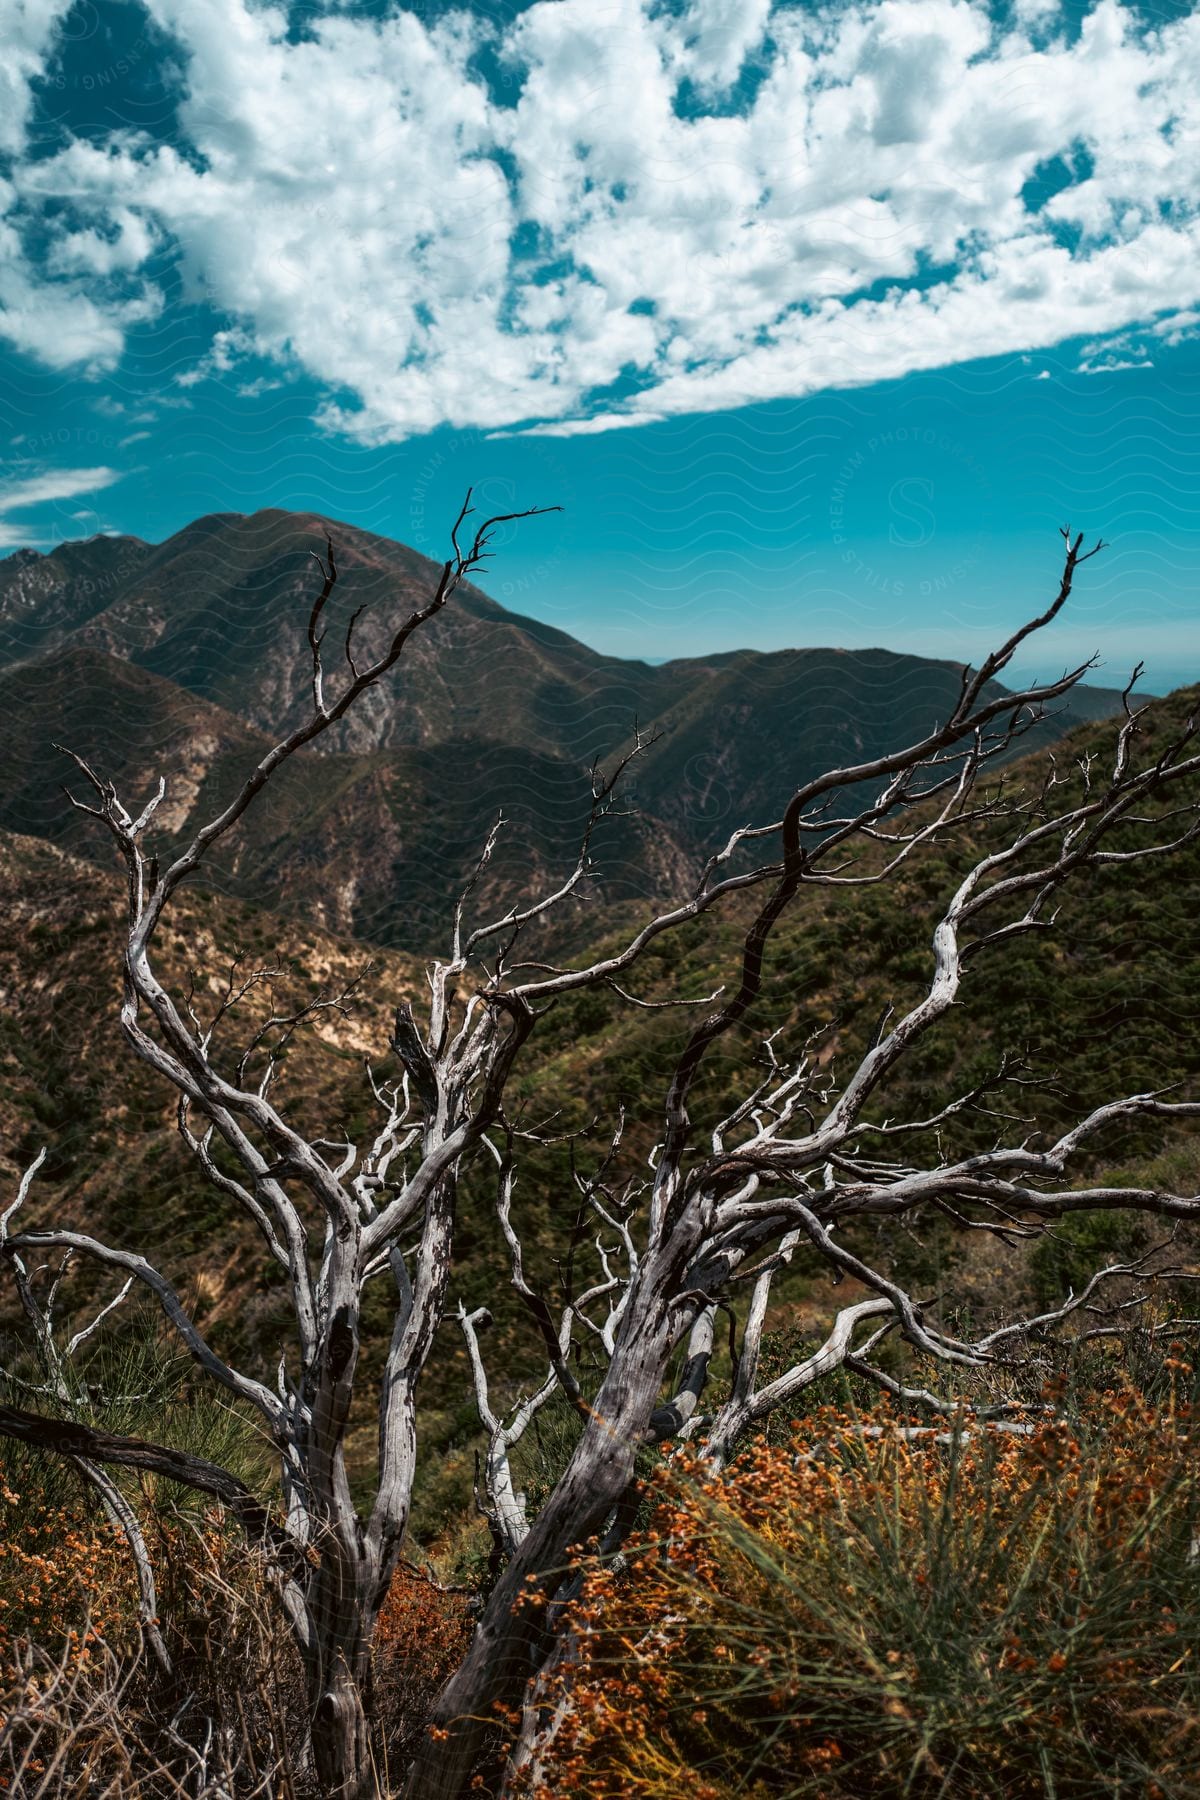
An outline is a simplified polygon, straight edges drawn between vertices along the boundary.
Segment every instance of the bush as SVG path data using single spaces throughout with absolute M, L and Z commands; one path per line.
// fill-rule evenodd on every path
M 86 1488 L 64 1464 L 29 1455 L 13 1458 L 0 1485 L 0 1791 L 31 1800 L 234 1800 L 316 1800 L 314 1777 L 305 1757 L 306 1711 L 303 1671 L 263 1567 L 216 1511 L 184 1510 L 162 1494 L 140 1509 L 158 1584 L 161 1629 L 173 1666 L 168 1674 L 141 1650 L 134 1571 L 123 1536 L 100 1516 Z M 389 1764 L 402 1771 L 425 1725 L 433 1698 L 465 1651 L 472 1625 L 466 1596 L 402 1564 L 393 1581 L 378 1624 L 372 1709 Z
M 380 1617 L 375 1642 L 375 1715 L 386 1746 L 389 1764 L 402 1773 L 416 1748 L 438 1690 L 460 1662 L 467 1649 L 473 1624 L 464 1589 L 445 1587 L 403 1563 L 393 1577 Z
M 261 1567 L 217 1514 L 196 1518 L 162 1501 L 143 1521 L 157 1578 L 161 1631 L 173 1665 L 166 1671 L 141 1648 L 133 1567 L 124 1537 L 100 1516 L 82 1483 L 58 1497 L 46 1493 L 56 1473 L 71 1479 L 65 1468 L 28 1455 L 0 1487 L 0 1789 L 28 1800 L 110 1797 L 114 1800 L 181 1800 L 181 1796 L 265 1796 L 293 1789 L 292 1753 L 303 1741 L 303 1689 L 296 1654 L 286 1638 Z
M 1022 1431 L 985 1429 L 964 1417 L 955 1429 L 903 1437 L 893 1414 L 816 1413 L 788 1447 L 762 1445 L 717 1481 L 669 1461 L 657 1475 L 658 1508 L 621 1568 L 589 1569 L 569 1664 L 546 1699 L 566 1717 L 528 1788 L 542 1800 L 665 1800 L 685 1791 L 695 1800 L 743 1796 L 870 1800 L 877 1797 L 1145 1796 L 1168 1800 L 1200 1792 L 1200 1566 L 1194 1534 L 1200 1490 L 1189 1405 L 1173 1395 L 1156 1407 L 1135 1392 L 1109 1389 L 1069 1423 L 1033 1415 Z

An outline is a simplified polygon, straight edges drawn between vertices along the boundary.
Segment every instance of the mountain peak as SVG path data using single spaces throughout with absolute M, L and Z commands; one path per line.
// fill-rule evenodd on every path
M 692 758 L 663 779 L 663 804 L 686 809 L 691 784 L 703 791 L 702 811 L 716 829 L 718 789 L 730 808 L 773 792 L 815 720 L 827 753 L 843 742 L 889 743 L 896 732 L 943 715 L 960 667 L 888 650 L 750 650 L 652 665 L 602 656 L 553 627 L 521 618 L 464 583 L 450 606 L 413 637 L 394 676 L 373 691 L 325 745 L 359 753 L 470 740 L 561 757 L 578 767 L 627 745 L 635 719 L 653 722 Z M 91 645 L 214 703 L 255 729 L 273 733 L 296 724 L 307 708 L 311 673 L 305 634 L 318 578 L 312 557 L 332 534 L 340 577 L 325 615 L 327 678 L 336 692 L 352 617 L 357 665 L 384 652 L 398 623 L 429 599 L 439 567 L 413 548 L 319 513 L 266 508 L 205 514 L 154 547 L 134 538 L 101 537 L 62 546 L 47 556 L 22 551 L 0 564 L 0 663 L 27 660 L 72 643 Z M 1087 712 L 1116 708 L 1117 700 L 1089 689 Z M 665 772 L 673 757 L 661 751 L 655 760 Z M 746 764 L 733 783 L 723 771 Z M 700 777 L 701 762 L 723 772 Z
M 921 735 L 958 700 L 961 666 L 889 650 L 743 651 L 652 666 L 599 655 L 556 629 L 513 615 L 464 583 L 451 604 L 410 639 L 400 663 L 312 753 L 291 764 L 262 844 L 243 844 L 232 880 L 248 882 L 261 858 L 326 921 L 393 944 L 435 941 L 447 894 L 461 885 L 501 807 L 514 824 L 491 868 L 501 898 L 572 865 L 591 790 L 588 765 L 629 748 L 635 720 L 653 737 L 632 771 L 638 816 L 609 825 L 602 891 L 611 898 L 674 887 L 738 825 L 778 818 L 797 784 L 835 764 L 871 759 Z M 167 820 L 178 820 L 243 778 L 255 731 L 276 737 L 309 716 L 312 668 L 306 636 L 326 529 L 333 534 L 340 577 L 324 618 L 327 693 L 350 678 L 344 648 L 351 621 L 358 667 L 383 653 L 398 625 L 430 597 L 438 568 L 413 549 L 316 513 L 270 508 L 204 516 L 158 545 L 102 537 L 0 562 L 0 653 L 10 785 L 0 784 L 0 825 L 51 835 L 80 825 L 63 807 L 51 741 L 91 750 L 122 791 L 160 768 L 169 781 Z M 1085 714 L 1118 711 L 1120 696 L 1092 688 L 1039 729 L 1042 743 L 1065 733 Z

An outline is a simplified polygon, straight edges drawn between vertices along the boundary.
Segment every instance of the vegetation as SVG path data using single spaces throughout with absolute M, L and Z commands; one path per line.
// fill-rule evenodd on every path
M 300 1750 L 307 1733 L 303 1671 L 267 1569 L 223 1511 L 184 1485 L 147 1474 L 133 1487 L 154 1573 L 161 1656 L 148 1652 L 135 1568 L 126 1536 L 88 1479 L 60 1459 L 8 1444 L 0 1487 L 0 1791 L 47 1800 L 102 1794 L 118 1800 L 306 1792 Z M 163 1428 L 176 1448 L 233 1470 L 262 1492 L 271 1486 L 264 1446 L 247 1412 L 222 1404 L 207 1385 L 193 1381 L 153 1316 L 138 1312 L 117 1336 L 96 1337 L 81 1357 L 72 1412 L 81 1420 L 132 1437 Z M 458 1659 L 470 1624 L 468 1589 L 442 1585 L 430 1571 L 405 1560 L 396 1570 L 376 1634 L 375 1705 L 396 1774 L 410 1757 L 438 1689 Z
M 672 1800 L 682 1789 L 700 1800 L 872 1800 L 1031 1796 L 1187 1799 L 1200 1783 L 1200 1571 L 1194 1542 L 1200 1506 L 1195 1373 L 1183 1343 L 1151 1328 L 1122 1346 L 1078 1357 L 995 1431 L 968 1407 L 939 1427 L 852 1389 L 776 1426 L 717 1478 L 687 1456 L 663 1455 L 647 1473 L 642 1524 L 619 1564 L 586 1558 L 567 1651 L 539 1692 L 552 1726 L 518 1790 L 532 1800 Z M 0 1790 L 40 1800 L 87 1794 L 113 1800 L 306 1791 L 295 1753 L 304 1718 L 301 1674 L 267 1592 L 217 1517 L 189 1509 L 184 1491 L 147 1494 L 173 1670 L 171 1681 L 137 1658 L 136 1593 L 125 1546 L 54 1463 L 30 1456 L 7 1468 L 0 1521 Z M 402 1565 L 381 1619 L 376 1648 L 376 1701 L 399 1772 L 472 1625 L 468 1595 Z M 162 1728 L 182 1702 L 216 1722 L 219 1752 L 204 1770 Z M 979 1386 L 980 1405 L 1003 1390 Z
M 3 1748 L 10 1783 L 46 1794 L 409 1796 L 751 1794 L 1180 1793 L 1193 1781 L 1194 1508 L 1188 1360 L 1198 1102 L 1166 1086 L 1194 1073 L 1192 915 L 1200 759 L 1178 701 L 1068 740 L 1053 771 L 1041 759 L 998 778 L 1043 705 L 1076 692 L 1080 669 L 1014 700 L 997 686 L 1020 642 L 1066 603 L 1083 542 L 1069 537 L 1058 600 L 975 673 L 951 671 L 948 711 L 905 749 L 868 747 L 840 771 L 792 774 L 780 819 L 734 836 L 673 903 L 573 911 L 628 762 L 671 767 L 640 737 L 611 774 L 596 773 L 575 871 L 521 913 L 494 880 L 495 831 L 452 921 L 450 953 L 425 968 L 271 918 L 220 893 L 322 861 L 308 894 L 355 893 L 364 857 L 335 858 L 358 835 L 379 862 L 378 801 L 409 843 L 456 842 L 457 738 L 407 755 L 401 803 L 376 744 L 313 755 L 466 581 L 494 521 L 463 549 L 414 613 L 332 671 L 322 648 L 336 616 L 333 548 L 308 622 L 311 700 L 293 679 L 276 696 L 292 727 L 278 745 L 219 713 L 240 671 L 205 635 L 224 588 L 198 584 L 186 641 L 126 645 L 119 681 L 66 632 L 36 669 L 62 687 L 126 693 L 131 739 L 177 728 L 169 666 L 210 743 L 175 798 L 131 802 L 77 753 L 88 811 L 124 861 L 124 893 L 57 849 L 10 839 L 1 847 L 18 930 L 1 953 L 5 1120 L 21 1153 L 0 1234 L 20 1311 L 5 1352 L 0 1432 L 12 1441 Z M 161 1303 L 170 1336 L 121 1306 L 131 1284 Z M 15 790 L 41 791 L 46 771 L 24 750 L 9 762 Z M 1152 856 L 1164 883 L 1130 885 L 1129 868 Z M 436 826 L 418 821 L 425 756 Z M 120 1036 L 136 1059 L 113 1075 Z
M 600 1800 L 669 1800 L 683 1790 L 701 1799 L 873 1800 L 877 1797 L 1150 1796 L 1183 1800 L 1200 1785 L 1200 1585 L 1195 1532 L 1199 1498 L 1194 1371 L 1176 1341 L 1151 1398 L 1133 1385 L 1123 1359 L 1092 1358 L 1086 1380 L 1052 1386 L 1044 1403 L 989 1429 L 966 1410 L 942 1428 L 889 1411 L 822 1407 L 715 1480 L 670 1458 L 649 1483 L 655 1509 L 618 1569 L 601 1562 L 588 1571 L 569 1652 L 547 1683 L 547 1711 L 556 1720 L 524 1791 L 542 1800 L 578 1793 Z

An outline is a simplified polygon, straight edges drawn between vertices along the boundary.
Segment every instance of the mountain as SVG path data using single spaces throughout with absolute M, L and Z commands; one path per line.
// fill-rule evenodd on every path
M 27 655 L 73 641 L 106 651 L 211 701 L 264 730 L 275 732 L 301 717 L 310 691 L 306 625 L 320 578 L 312 558 L 332 535 L 340 575 L 326 617 L 329 646 L 341 647 L 351 615 L 363 610 L 354 634 L 362 660 L 380 652 L 398 621 L 431 594 L 440 567 L 412 549 L 351 526 L 276 509 L 248 515 L 222 514 L 199 519 L 157 547 L 122 548 L 136 540 L 100 538 L 61 548 L 32 563 L 28 551 L 0 562 L 0 623 L 13 613 L 21 628 L 10 633 L 12 648 Z M 588 761 L 627 736 L 632 718 L 658 716 L 680 691 L 679 664 L 661 668 L 599 656 L 561 632 L 507 612 L 467 584 L 449 609 L 416 635 L 406 650 L 402 677 L 367 698 L 331 742 L 341 750 L 443 742 L 465 734 L 505 743 L 536 744 Z M 104 598 L 89 611 L 57 601 L 54 621 L 37 640 L 26 620 L 48 605 L 59 583 L 78 585 L 87 560 L 95 562 L 89 586 Z M 0 639 L 0 656 L 14 661 L 13 651 Z
M 123 593 L 143 562 L 152 554 L 151 547 L 135 537 L 99 537 L 66 543 L 45 556 L 32 549 L 19 550 L 0 561 L 0 664 L 25 661 L 56 647 L 106 609 Z
M 961 666 L 880 650 L 745 651 L 653 665 L 601 656 L 560 631 L 504 610 L 476 588 L 464 585 L 450 607 L 411 639 L 402 663 L 326 741 L 290 765 L 245 835 L 211 871 L 222 886 L 331 928 L 404 949 L 439 943 L 452 893 L 465 879 L 499 810 L 510 819 L 481 898 L 496 907 L 569 869 L 588 806 L 590 765 L 628 746 L 635 721 L 653 738 L 629 779 L 636 815 L 611 821 L 600 843 L 601 876 L 590 891 L 603 903 L 674 890 L 735 826 L 777 817 L 797 782 L 829 766 L 892 749 L 946 715 L 958 692 Z M 327 529 L 334 541 L 340 576 L 327 617 L 328 644 L 340 646 L 353 613 L 360 658 L 377 653 L 397 623 L 433 590 L 438 567 L 415 551 L 352 526 L 274 510 L 202 518 L 158 546 L 105 536 L 0 560 L 0 826 L 98 858 L 108 855 L 101 833 L 62 799 L 65 763 L 51 746 L 69 744 L 128 795 L 150 793 L 160 772 L 166 777 L 165 847 L 227 795 L 271 737 L 303 717 L 308 701 L 307 624 Z M 1037 730 L 1042 743 L 1120 706 L 1115 691 L 1087 688 Z
M 581 766 L 532 746 L 498 743 L 466 734 L 437 746 L 297 756 L 284 766 L 262 796 L 246 829 L 234 833 L 206 867 L 211 884 L 327 928 L 395 946 L 424 949 L 441 945 L 455 889 L 463 883 L 501 809 L 508 823 L 490 873 L 485 903 L 503 908 L 534 884 L 555 880 L 574 861 L 591 791 Z M 160 771 L 166 776 L 166 797 L 156 817 L 155 849 L 166 855 L 204 819 L 220 811 L 272 740 L 224 709 L 156 675 L 97 650 L 72 643 L 32 663 L 0 670 L 0 827 L 106 863 L 113 853 L 105 830 L 66 800 L 63 787 L 88 800 L 87 781 L 56 746 L 64 744 L 104 775 L 132 805 L 149 799 Z M 604 840 L 604 899 L 622 899 L 675 886 L 692 859 L 687 843 L 651 817 L 637 814 L 610 822 Z

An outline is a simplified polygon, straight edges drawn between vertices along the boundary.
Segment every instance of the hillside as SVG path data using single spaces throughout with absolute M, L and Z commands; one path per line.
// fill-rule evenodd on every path
M 357 528 L 307 515 L 268 510 L 249 515 L 223 514 L 199 519 L 156 548 L 105 538 L 62 547 L 36 561 L 28 551 L 0 561 L 0 657 L 13 662 L 75 640 L 131 662 L 227 709 L 248 723 L 273 732 L 294 723 L 308 697 L 306 625 L 319 580 L 311 553 L 324 554 L 327 529 L 333 538 L 340 577 L 327 616 L 330 646 L 342 644 L 350 615 L 363 609 L 355 634 L 363 659 L 379 651 L 396 623 L 436 586 L 438 566 L 414 550 Z M 654 718 L 704 675 L 706 665 L 656 667 L 599 656 L 561 632 L 506 612 L 474 587 L 463 586 L 452 610 L 432 621 L 407 649 L 403 681 L 368 698 L 343 725 L 335 747 L 363 751 L 397 745 L 441 743 L 465 733 L 501 743 L 539 744 L 586 762 L 624 737 L 634 716 Z M 62 587 L 74 596 L 90 558 L 95 605 L 48 600 Z
M 436 949 L 444 938 L 455 892 L 461 887 L 501 809 L 509 823 L 486 888 L 492 906 L 502 907 L 531 884 L 555 879 L 574 863 L 591 793 L 586 769 L 533 744 L 498 743 L 467 733 L 436 747 L 304 755 L 289 763 L 268 790 L 251 823 L 205 873 L 212 886 L 392 948 Z M 103 862 L 110 853 L 104 833 L 66 801 L 63 785 L 79 792 L 80 776 L 56 746 L 65 744 L 114 782 L 122 796 L 149 796 L 161 771 L 168 787 L 155 841 L 161 854 L 225 802 L 272 740 L 230 712 L 138 666 L 73 642 L 29 664 L 0 670 L 0 827 Z M 623 899 L 673 888 L 697 854 L 688 834 L 649 813 L 611 821 L 603 839 L 604 879 L 590 898 Z
M 120 898 L 117 877 L 36 840 L 0 833 L 0 896 L 10 925 L 0 948 L 0 1123 L 7 1178 L 44 1142 L 52 1155 L 40 1189 L 93 1229 L 145 1245 L 200 1294 L 209 1325 L 268 1366 L 279 1331 L 270 1267 L 192 1170 L 174 1132 L 170 1099 L 126 1053 L 116 1026 Z M 923 1116 L 994 1070 L 1004 1046 L 1025 1053 L 1041 1086 L 1018 1089 L 1010 1102 L 1043 1134 L 1113 1095 L 1181 1082 L 1193 1093 L 1200 1082 L 1200 929 L 1196 919 L 1200 848 L 1195 843 L 1140 879 L 1099 869 L 1068 891 L 1055 932 L 1023 940 L 974 967 L 955 1013 L 908 1060 L 885 1100 L 892 1116 Z M 797 1052 L 812 1032 L 836 1077 L 852 1068 L 887 1006 L 913 1000 L 928 977 L 934 911 L 985 837 L 931 849 L 886 887 L 806 893 L 775 934 L 762 1003 L 712 1067 L 695 1099 L 702 1128 L 742 1091 L 766 1030 L 782 1027 L 780 1053 Z M 201 1002 L 210 1004 L 234 950 L 282 966 L 284 991 L 300 995 L 371 965 L 354 1012 L 308 1036 L 290 1058 L 283 1094 L 314 1136 L 361 1128 L 368 1114 L 363 1056 L 385 1065 L 390 1006 L 424 988 L 420 964 L 243 903 L 196 891 L 185 897 L 164 937 L 168 975 L 178 987 L 199 967 Z M 561 1002 L 537 1026 L 512 1097 L 530 1116 L 604 1136 L 619 1104 L 627 1107 L 629 1170 L 642 1166 L 658 1132 L 665 1075 L 689 1025 L 686 1014 L 632 1010 L 612 996 L 589 994 Z M 1145 1236 L 1137 1217 L 1101 1217 L 1098 1225 L 1064 1226 L 1033 1264 L 989 1238 L 969 1243 L 932 1230 L 919 1241 L 881 1222 L 886 1258 L 937 1291 L 954 1267 L 953 1292 L 984 1314 L 1034 1286 L 1049 1299 L 1088 1268 L 1097 1251 L 1123 1253 Z M 463 1474 L 473 1423 L 460 1348 L 450 1331 L 426 1377 L 430 1408 L 420 1530 L 437 1533 L 442 1497 Z M 736 967 L 742 907 L 676 933 L 645 960 L 635 986 L 645 998 L 711 993 Z M 497 1240 L 483 1175 L 463 1194 L 453 1297 L 490 1305 L 518 1347 L 515 1368 L 535 1366 L 541 1353 L 496 1277 Z M 519 1201 L 531 1268 L 549 1283 L 573 1199 L 565 1148 L 532 1149 L 525 1159 Z M 1134 1126 L 1098 1145 L 1090 1167 L 1100 1181 L 1119 1172 L 1196 1191 L 1200 1152 L 1194 1132 Z M 824 1314 L 829 1295 L 800 1267 L 779 1290 L 779 1327 L 795 1330 Z M 1149 755 L 1200 698 L 1186 691 L 1152 707 L 1139 754 Z M 1112 726 L 1083 726 L 1064 747 L 1073 755 L 1105 752 Z M 993 1116 L 962 1119 L 951 1138 L 964 1146 L 995 1135 Z M 1017 784 L 1037 781 L 1039 761 L 1014 769 Z M 355 1453 L 369 1460 L 371 1435 L 366 1423 Z
M 570 866 L 588 801 L 590 764 L 627 746 L 635 721 L 654 738 L 630 784 L 637 817 L 612 822 L 602 843 L 592 901 L 612 903 L 670 891 L 738 824 L 776 816 L 796 782 L 843 758 L 874 754 L 909 740 L 945 713 L 958 689 L 960 667 L 882 650 L 749 652 L 651 665 L 603 657 L 556 630 L 506 612 L 475 588 L 464 588 L 452 607 L 412 639 L 401 667 L 322 747 L 294 764 L 246 840 L 212 878 L 239 894 L 397 949 L 435 948 L 448 908 L 501 808 L 511 822 L 487 877 L 490 902 L 502 907 L 531 881 L 550 880 Z M 307 699 L 306 626 L 326 524 L 313 516 L 272 511 L 201 519 L 158 547 L 106 537 L 0 560 L 0 825 L 91 857 L 105 852 L 60 794 L 64 765 L 51 746 L 67 743 L 128 792 L 149 788 L 160 771 L 168 777 L 167 838 L 234 783 L 266 739 L 299 717 Z M 368 654 L 435 580 L 434 564 L 403 546 L 336 522 L 331 525 L 341 573 L 328 623 L 332 645 L 359 607 L 358 641 Z M 1045 743 L 1118 705 L 1113 691 L 1088 687 L 1038 730 Z

